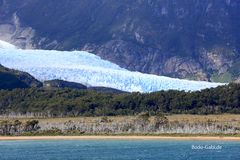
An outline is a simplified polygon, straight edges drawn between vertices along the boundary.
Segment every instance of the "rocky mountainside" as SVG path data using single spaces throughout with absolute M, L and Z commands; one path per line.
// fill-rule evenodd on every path
M 240 78 L 240 1 L 234 0 L 139 0 L 70 0 L 0 0 L 0 39 L 10 42 L 22 48 L 35 48 L 65 50 L 85 50 L 94 53 L 123 67 L 132 70 L 173 77 L 202 80 L 228 82 Z
M 22 72 L 19 71 L 6 68 L 1 65 L 0 66 L 0 89 L 9 89 L 20 88 L 37 87 L 41 87 L 42 85 L 42 83 L 38 81 L 30 75 L 28 73 Z

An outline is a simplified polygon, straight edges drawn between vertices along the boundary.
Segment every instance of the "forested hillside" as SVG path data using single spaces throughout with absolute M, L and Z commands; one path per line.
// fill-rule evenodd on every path
M 15 70 L 10 69 L 3 67 L 0 63 L 0 89 L 9 89 L 20 88 L 37 87 L 41 87 L 42 85 L 42 83 L 37 80 L 33 77 L 27 73 L 26 72 L 22 72 Z
M 73 116 L 105 116 L 128 115 L 135 115 L 144 112 L 149 112 L 151 116 L 159 113 L 179 113 L 202 114 L 236 113 L 240 113 L 240 84 L 231 84 L 228 85 L 196 92 L 171 91 L 163 91 L 146 94 L 134 93 L 123 93 L 119 94 L 109 93 L 101 93 L 93 91 L 87 91 L 68 89 L 47 90 L 39 88 L 19 89 L 15 89 L 11 91 L 5 90 L 0 90 L 0 114 L 3 115 L 20 115 L 31 114 L 37 116 L 56 117 Z

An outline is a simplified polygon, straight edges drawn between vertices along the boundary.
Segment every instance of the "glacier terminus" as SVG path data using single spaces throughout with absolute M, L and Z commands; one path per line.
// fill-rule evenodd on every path
M 19 49 L 8 43 L 0 40 L 0 64 L 6 67 L 27 72 L 36 78 L 41 81 L 57 79 L 80 83 L 89 86 L 95 86 L 108 87 L 130 92 L 151 92 L 163 90 L 174 90 L 195 91 L 220 86 L 220 85 L 226 85 L 222 83 L 215 83 L 200 81 L 185 80 L 154 75 L 131 71 L 122 68 L 115 64 L 100 58 L 100 57 L 85 51 L 66 51 L 44 50 L 27 50 Z

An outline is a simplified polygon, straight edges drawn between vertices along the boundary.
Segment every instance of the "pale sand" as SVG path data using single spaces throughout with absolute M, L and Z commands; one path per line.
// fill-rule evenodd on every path
M 0 136 L 0 141 L 3 140 L 235 140 L 240 141 L 240 137 L 222 137 L 200 136 L 189 136 L 183 137 L 165 136 L 17 136 L 13 137 L 9 136 L 10 137 L 4 136 Z

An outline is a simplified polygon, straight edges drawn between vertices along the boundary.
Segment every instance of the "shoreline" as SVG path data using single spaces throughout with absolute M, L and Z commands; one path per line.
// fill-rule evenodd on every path
M 232 137 L 210 136 L 187 136 L 183 137 L 171 136 L 0 136 L 0 141 L 11 140 L 200 140 L 198 141 L 205 140 L 214 140 L 233 141 L 240 141 L 240 137 Z

